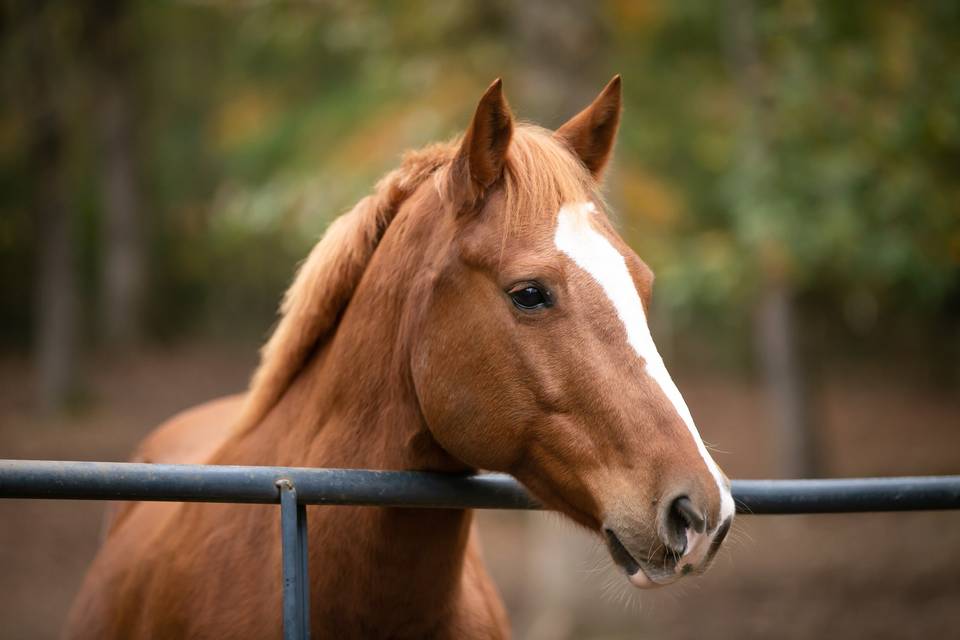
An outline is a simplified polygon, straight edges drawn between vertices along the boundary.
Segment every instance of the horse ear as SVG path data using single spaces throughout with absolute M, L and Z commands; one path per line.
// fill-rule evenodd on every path
M 599 179 L 609 159 L 619 125 L 622 102 L 621 93 L 621 77 L 618 73 L 606 86 L 592 103 L 557 130 L 555 136 L 565 142 L 576 154 L 595 177 Z
M 457 160 L 460 176 L 468 178 L 468 190 L 474 197 L 492 185 L 502 174 L 507 151 L 513 133 L 513 120 L 510 109 L 503 95 L 501 79 L 497 78 L 488 88 L 480 100 L 473 118 L 464 136 Z M 463 176 L 464 169 L 467 175 Z

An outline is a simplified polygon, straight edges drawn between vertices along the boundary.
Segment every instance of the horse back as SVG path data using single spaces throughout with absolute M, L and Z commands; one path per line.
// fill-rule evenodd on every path
M 140 444 L 136 450 L 133 461 L 139 462 L 177 464 L 204 464 L 228 437 L 239 414 L 245 395 L 238 394 L 213 400 L 181 412 L 151 432 Z
M 146 438 L 140 442 L 131 458 L 131 462 L 159 464 L 205 464 L 227 439 L 242 407 L 244 395 L 239 394 L 213 400 L 181 412 L 150 432 Z M 110 502 L 107 507 L 102 529 L 104 539 L 109 536 L 120 522 L 126 518 L 141 502 Z

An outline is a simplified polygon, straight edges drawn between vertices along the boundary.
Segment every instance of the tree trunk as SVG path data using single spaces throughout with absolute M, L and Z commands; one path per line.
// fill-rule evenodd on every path
M 756 348 L 774 417 L 778 464 L 782 475 L 789 477 L 809 477 L 816 474 L 816 451 L 813 429 L 808 410 L 806 375 L 796 344 L 800 328 L 794 293 L 781 264 L 762 264 L 762 290 L 755 319 Z M 742 171 L 749 172 L 745 177 L 754 189 L 764 189 L 763 178 L 757 171 L 767 171 L 771 156 L 764 124 L 766 117 L 764 81 L 758 47 L 755 40 L 753 6 L 750 0 L 728 0 L 725 38 L 731 72 L 747 107 L 747 118 L 743 128 L 742 145 Z
M 102 232 L 104 259 L 101 270 L 101 287 L 100 322 L 103 342 L 112 347 L 128 346 L 139 339 L 141 330 L 141 302 L 144 274 L 144 257 L 141 200 L 139 194 L 136 166 L 135 136 L 131 74 L 132 47 L 126 22 L 128 2 L 116 1 L 98 4 L 90 17 L 93 22 L 99 91 L 97 105 L 102 164 L 102 186 L 104 213 Z
M 602 62 L 600 57 L 608 40 L 605 36 L 598 4 L 590 0 L 568 0 L 564 2 L 554 2 L 550 0 L 529 0 L 522 2 L 511 2 L 506 5 L 514 47 L 522 63 L 519 67 L 521 86 L 507 90 L 523 96 L 529 119 L 547 124 L 552 121 L 558 126 L 588 105 L 610 77 L 596 77 Z
M 33 196 L 40 237 L 37 287 L 35 364 L 38 375 L 38 403 L 42 412 L 57 412 L 65 405 L 73 384 L 76 349 L 76 302 L 72 215 L 65 202 L 60 149 L 62 142 L 59 124 L 51 119 L 44 124 L 36 123 L 33 134 L 34 155 L 33 159 L 34 173 L 40 183 L 40 190 Z
M 53 412 L 62 409 L 67 400 L 73 383 L 76 349 L 76 302 L 75 261 L 73 246 L 73 215 L 67 204 L 63 149 L 65 144 L 64 128 L 54 87 L 59 86 L 55 73 L 57 44 L 52 33 L 50 8 L 39 2 L 27 4 L 23 18 L 28 35 L 25 40 L 27 68 L 23 70 L 24 108 L 29 125 L 28 160 L 32 182 L 32 207 L 35 215 L 38 249 L 34 341 L 34 361 L 37 378 L 37 403 L 43 412 Z
M 768 395 L 775 410 L 775 424 L 778 462 L 781 474 L 787 477 L 812 477 L 817 475 L 816 443 L 808 411 L 808 394 L 804 367 L 797 346 L 797 313 L 794 293 L 787 284 L 770 282 L 762 293 L 755 318 L 757 351 L 762 367 Z

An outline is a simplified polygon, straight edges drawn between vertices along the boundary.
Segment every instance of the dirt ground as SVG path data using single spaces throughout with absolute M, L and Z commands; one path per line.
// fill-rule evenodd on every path
M 586 638 L 903 638 L 958 637 L 960 626 L 960 512 L 738 518 L 732 539 L 708 575 L 658 592 L 631 592 L 593 538 L 552 514 L 484 512 L 479 517 L 487 560 L 510 610 L 517 637 L 535 639 Z M 30 410 L 31 387 L 27 363 L 13 358 L 0 359 L 0 458 L 124 460 L 138 440 L 153 426 L 180 408 L 243 388 L 253 362 L 253 349 L 241 353 L 208 347 L 187 346 L 91 363 L 85 408 L 66 418 L 40 421 Z M 820 382 L 816 407 L 826 474 L 840 476 L 960 473 L 960 395 L 954 390 L 930 390 L 916 377 L 847 369 L 829 372 Z M 101 503 L 0 500 L 0 638 L 54 638 L 97 546 Z M 723 451 L 715 456 L 731 477 L 754 478 L 774 475 L 767 414 L 762 396 L 753 382 L 728 375 L 679 371 L 676 376 L 707 441 Z

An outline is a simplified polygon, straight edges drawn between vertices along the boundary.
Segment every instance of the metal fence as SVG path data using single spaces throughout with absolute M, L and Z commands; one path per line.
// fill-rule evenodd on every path
M 284 637 L 288 639 L 309 638 L 309 588 L 305 505 L 354 505 L 425 508 L 541 509 L 541 505 L 512 478 L 502 474 L 463 476 L 418 472 L 262 467 L 11 460 L 0 460 L 0 498 L 219 502 L 236 503 L 279 503 L 282 541 Z M 960 476 L 795 480 L 733 480 L 732 490 L 739 514 L 801 514 L 960 509 Z

